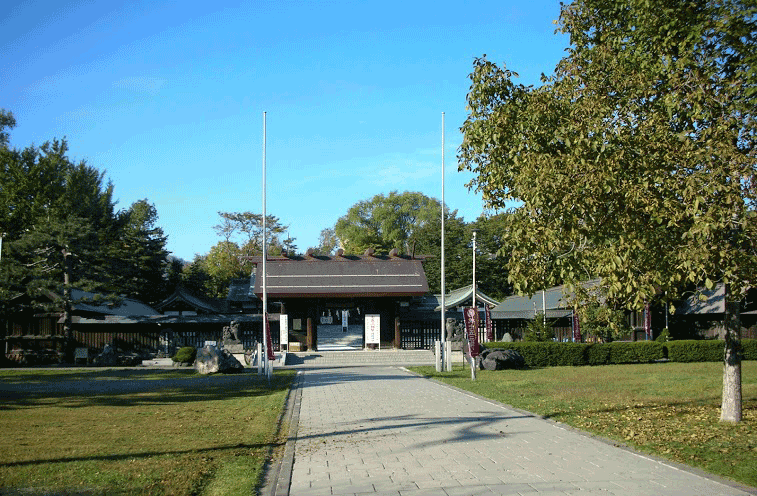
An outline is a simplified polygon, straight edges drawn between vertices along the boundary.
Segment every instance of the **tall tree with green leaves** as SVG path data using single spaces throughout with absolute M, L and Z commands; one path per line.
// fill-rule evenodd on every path
M 71 289 L 75 288 L 96 293 L 116 301 L 124 294 L 152 303 L 160 298 L 160 291 L 164 290 L 164 267 L 166 262 L 165 237 L 157 224 L 157 211 L 145 200 L 138 201 L 125 211 L 116 214 L 112 183 L 105 180 L 105 174 L 83 161 L 76 163 L 67 156 L 68 148 L 66 140 L 52 140 L 41 145 L 18 149 L 10 147 L 7 131 L 16 123 L 10 112 L 1 111 L 0 117 L 0 231 L 3 235 L 2 260 L 0 267 L 0 313 L 4 316 L 21 312 L 37 312 L 44 309 L 57 310 L 63 307 L 67 331 L 70 331 Z
M 70 332 L 71 288 L 75 287 L 87 291 L 105 291 L 109 289 L 110 272 L 107 256 L 102 247 L 106 240 L 102 234 L 113 226 L 113 214 L 112 185 L 103 183 L 103 174 L 85 163 L 73 163 L 67 156 L 67 145 L 65 141 L 54 140 L 37 147 L 31 146 L 21 150 L 0 145 L 0 229 L 4 234 L 2 267 L 0 267 L 0 292 L 3 297 L 3 313 L 8 314 L 21 311 L 63 306 L 67 332 Z
M 539 88 L 514 83 L 515 73 L 484 58 L 475 60 L 468 103 L 470 113 L 462 128 L 464 138 L 459 152 L 460 166 L 476 174 L 471 186 L 479 189 L 490 207 L 505 208 L 509 199 L 521 202 L 509 216 L 503 235 L 511 252 L 510 277 L 517 292 L 534 293 L 556 277 L 577 289 L 589 277 L 601 277 L 603 295 L 631 309 L 657 299 L 674 299 L 685 284 L 713 287 L 718 281 L 727 285 L 729 298 L 736 301 L 757 276 L 755 205 L 755 149 L 757 78 L 757 3 L 739 0 L 677 2 L 638 0 L 578 0 L 562 6 L 558 30 L 571 36 L 568 54 Z M 741 420 L 740 365 L 738 350 L 738 319 L 729 305 L 725 358 L 722 421 Z
M 185 266 L 182 277 L 183 284 L 196 293 L 207 298 L 223 298 L 227 296 L 232 279 L 250 276 L 253 266 L 250 257 L 262 255 L 263 218 L 261 213 L 248 212 L 219 212 L 220 223 L 213 227 L 222 240 L 214 245 L 207 254 L 195 257 L 193 261 Z M 268 255 L 279 255 L 283 249 L 293 252 L 296 250 L 295 240 L 282 234 L 287 233 L 287 226 L 282 224 L 278 217 L 269 214 L 266 219 Z
M 465 222 L 463 218 L 457 215 L 457 211 L 448 211 L 445 220 L 445 288 L 446 292 L 468 285 L 472 284 L 472 234 L 471 229 Z M 423 266 L 431 293 L 441 294 L 441 217 L 440 217 L 417 228 L 413 234 L 416 254 L 430 256 L 423 262 Z
M 167 277 L 168 253 L 166 249 L 167 238 L 158 223 L 158 211 L 146 198 L 135 202 L 127 209 L 118 213 L 116 227 L 110 232 L 115 236 L 110 240 L 111 272 L 111 285 L 122 293 L 149 304 L 155 304 L 170 294 L 174 288 L 169 288 Z
M 369 248 L 386 253 L 395 248 L 404 253 L 412 253 L 414 235 L 416 231 L 440 218 L 441 212 L 440 201 L 418 192 L 409 192 L 399 193 L 395 191 L 387 195 L 379 194 L 368 200 L 359 202 L 351 207 L 346 214 L 337 221 L 334 230 L 342 246 L 347 254 L 361 254 Z
M 339 245 L 339 241 L 336 235 L 334 228 L 323 228 L 319 236 L 319 244 L 317 247 L 313 247 L 317 255 L 325 255 L 327 256 L 333 254 Z

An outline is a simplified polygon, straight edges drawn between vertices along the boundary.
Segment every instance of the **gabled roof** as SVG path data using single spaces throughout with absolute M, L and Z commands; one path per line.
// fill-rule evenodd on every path
M 156 315 L 159 313 L 155 309 L 139 301 L 128 298 L 121 298 L 119 305 L 105 299 L 101 295 L 76 289 L 71 289 L 71 296 L 74 303 L 72 308 L 76 312 L 86 312 L 105 315 L 120 316 L 131 316 Z
M 159 312 L 173 304 L 179 302 L 183 302 L 201 312 L 208 313 L 220 313 L 225 310 L 218 303 L 209 301 L 196 296 L 183 287 L 178 287 L 173 294 L 169 296 L 161 302 L 154 306 Z
M 255 275 L 254 274 L 250 277 L 246 278 L 233 279 L 230 284 L 227 301 L 238 302 L 247 302 L 258 299 L 251 289 L 254 284 Z
M 546 308 L 546 318 L 558 318 L 570 315 L 572 311 L 569 301 L 574 296 L 573 292 L 568 291 L 566 286 L 562 285 L 537 292 L 530 297 L 523 295 L 514 295 L 505 299 L 492 310 L 492 319 L 531 319 Z M 596 279 L 582 284 L 587 288 L 598 284 L 600 280 Z
M 338 255 L 333 257 L 287 257 L 267 258 L 266 263 L 267 280 L 266 287 L 268 297 L 365 297 L 388 296 L 419 296 L 428 292 L 428 286 L 421 259 L 397 256 L 348 256 Z M 254 293 L 262 298 L 261 277 L 256 277 L 254 285 Z M 260 272 L 262 257 L 252 259 Z
M 467 302 L 472 305 L 472 299 L 473 293 L 472 284 L 451 291 L 445 295 L 445 308 L 449 309 L 450 308 L 464 305 Z M 476 296 L 477 302 L 482 302 L 493 307 L 499 304 L 499 302 L 482 292 L 477 287 Z M 441 311 L 441 294 L 436 294 L 432 296 L 436 301 L 436 306 L 433 310 L 438 312 Z

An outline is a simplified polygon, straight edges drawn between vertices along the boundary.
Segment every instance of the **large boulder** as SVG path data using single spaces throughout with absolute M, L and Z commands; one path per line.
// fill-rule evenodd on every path
M 525 369 L 525 359 L 517 351 L 510 349 L 484 349 L 478 359 L 479 367 L 486 370 Z
M 201 374 L 224 373 L 239 372 L 245 367 L 230 353 L 226 350 L 221 350 L 215 346 L 210 345 L 198 350 L 194 365 L 195 369 Z

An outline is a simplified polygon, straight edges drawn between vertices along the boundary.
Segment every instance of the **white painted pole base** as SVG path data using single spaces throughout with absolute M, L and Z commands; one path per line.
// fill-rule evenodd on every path
M 262 343 L 257 343 L 257 348 L 256 352 L 257 356 L 257 373 L 258 375 L 262 375 L 263 371 L 262 370 L 263 366 L 262 347 Z
M 447 372 L 452 372 L 452 343 L 448 341 L 444 341 L 444 370 Z
M 438 341 L 435 341 L 435 364 L 436 372 L 441 372 L 442 370 L 442 361 L 441 350 L 440 341 L 436 340 Z

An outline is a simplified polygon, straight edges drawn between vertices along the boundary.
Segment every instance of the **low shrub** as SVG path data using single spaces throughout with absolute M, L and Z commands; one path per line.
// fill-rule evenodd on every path
M 195 361 L 197 352 L 196 348 L 191 346 L 187 346 L 179 349 L 175 355 L 172 359 L 174 362 L 181 363 L 192 363 Z
M 668 342 L 652 341 L 597 343 L 524 342 L 494 342 L 483 344 L 487 348 L 512 349 L 518 351 L 524 358 L 527 366 L 532 367 L 602 365 L 615 364 L 650 363 L 667 358 L 675 362 L 718 362 L 723 360 L 724 344 L 723 340 L 682 340 Z M 757 360 L 757 339 L 745 339 L 741 342 L 743 360 Z
M 674 362 L 715 362 L 723 360 L 724 348 L 724 342 L 719 340 L 679 340 L 677 341 L 671 341 L 665 344 L 668 352 L 668 358 Z
M 671 341 L 665 344 L 668 354 L 669 360 L 679 362 L 721 362 L 724 358 L 724 351 L 725 343 L 721 340 L 681 340 L 679 341 Z M 741 343 L 742 360 L 757 360 L 757 339 L 743 339 Z
M 743 358 L 745 360 L 757 360 L 757 339 L 743 339 L 741 343 L 742 344 Z
M 519 352 L 524 358 L 529 367 L 600 365 L 631 363 L 647 363 L 656 361 L 664 358 L 664 349 L 661 343 L 650 341 L 643 342 L 621 342 L 588 344 L 584 343 L 536 342 L 486 343 L 487 348 L 496 348 L 513 349 Z

